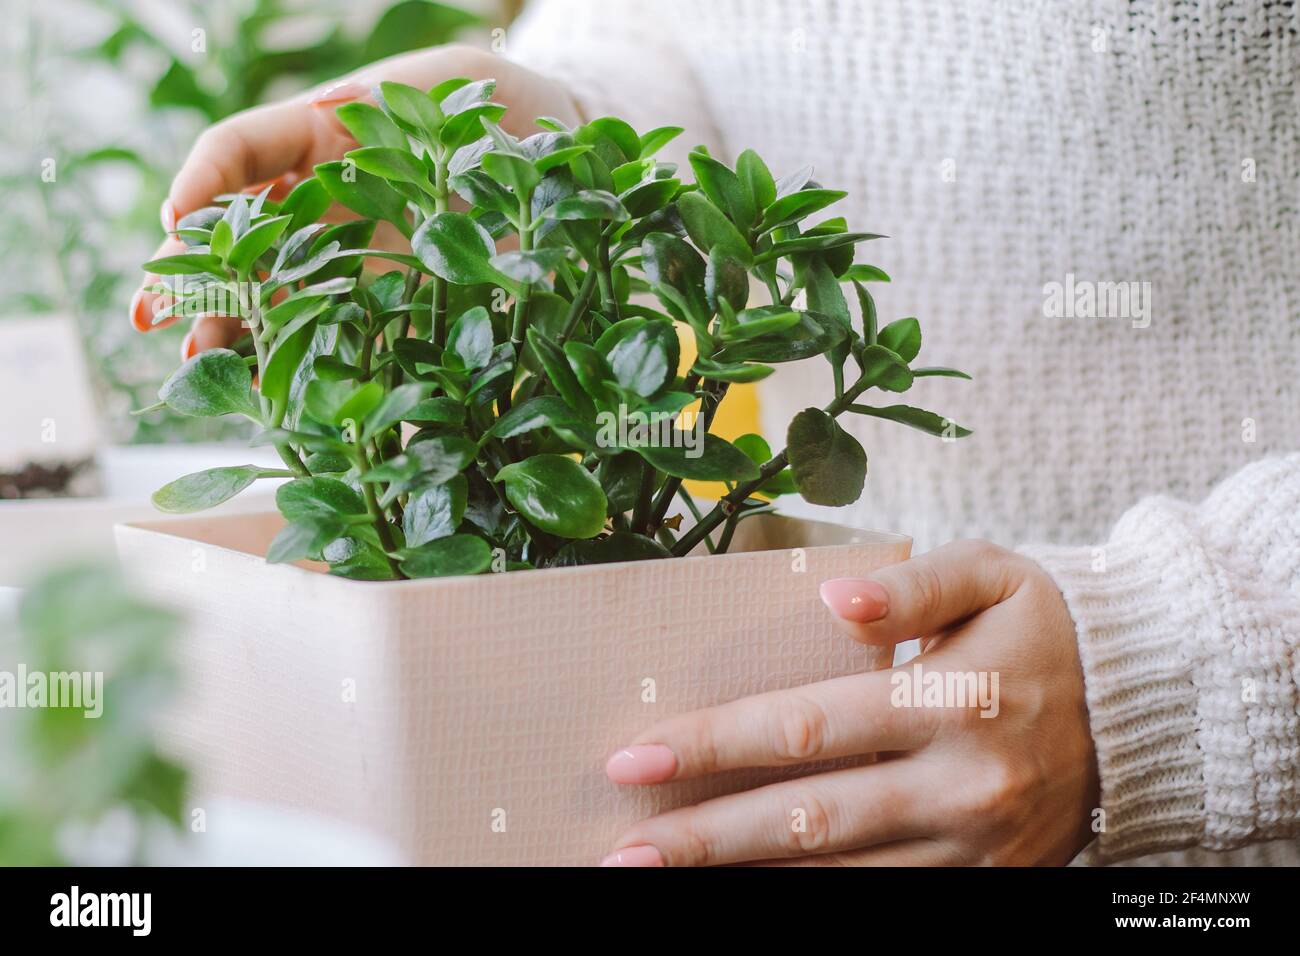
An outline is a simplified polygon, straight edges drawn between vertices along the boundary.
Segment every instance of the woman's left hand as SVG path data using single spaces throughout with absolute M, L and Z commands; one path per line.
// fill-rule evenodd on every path
M 616 784 L 654 784 L 746 767 L 775 767 L 875 753 L 886 757 L 877 763 L 781 782 L 669 812 L 640 822 L 620 837 L 604 865 L 713 865 L 765 860 L 837 865 L 1066 864 L 1088 841 L 1100 793 L 1073 622 L 1054 581 L 1033 561 L 985 542 L 957 542 L 860 579 L 839 579 L 822 584 L 822 597 L 854 639 L 882 646 L 921 636 L 923 653 L 900 667 L 750 697 L 661 721 L 609 759 L 607 773 Z M 929 674 L 943 686 L 983 689 L 984 700 L 935 699 L 924 694 Z

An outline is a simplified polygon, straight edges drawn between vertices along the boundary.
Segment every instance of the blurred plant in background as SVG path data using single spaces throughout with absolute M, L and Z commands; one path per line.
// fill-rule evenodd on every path
M 464 37 L 467 30 L 489 27 L 501 10 L 492 0 L 478 0 L 479 14 L 427 0 L 234 0 L 220 3 L 135 0 L 21 0 L 7 22 L 0 76 L 6 119 L 0 145 L 0 188 L 7 198 L 0 223 L 0 316 L 51 312 L 73 315 L 82 332 L 110 437 L 119 442 L 206 440 L 229 436 L 230 424 L 172 415 L 135 420 L 126 412 L 150 403 L 160 381 L 173 366 L 184 327 L 154 332 L 144 346 L 127 320 L 126 307 L 140 276 L 138 265 L 162 239 L 157 209 L 186 150 L 202 128 L 235 112 L 340 75 L 376 59 Z
M 82 707 L 15 707 L 12 701 L 0 709 L 0 865 L 131 864 L 148 860 L 152 846 L 173 841 L 184 824 L 185 770 L 157 751 L 153 740 L 154 720 L 174 689 L 172 651 L 181 623 L 177 615 L 131 595 L 115 569 L 79 564 L 46 574 L 22 596 L 15 625 L 0 617 L 0 671 L 13 674 L 103 672 L 99 717 L 87 717 Z M 15 688 L 25 698 L 27 686 Z

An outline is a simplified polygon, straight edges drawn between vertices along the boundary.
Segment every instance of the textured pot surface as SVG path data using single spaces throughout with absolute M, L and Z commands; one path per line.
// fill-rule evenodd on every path
M 754 517 L 741 525 L 731 555 L 402 582 L 355 582 L 288 565 L 267 565 L 260 555 L 283 522 L 277 513 L 159 520 L 117 527 L 118 549 L 149 592 L 191 612 L 184 654 L 185 693 L 167 724 L 170 745 L 190 763 L 204 792 L 308 808 L 383 834 L 419 863 L 459 865 L 579 865 L 596 863 L 623 829 L 641 816 L 794 774 L 793 769 L 744 771 L 656 788 L 617 788 L 604 777 L 603 763 L 614 749 L 660 718 L 756 693 L 889 665 L 893 651 L 861 647 L 835 631 L 817 593 L 823 578 L 862 574 L 908 557 L 910 539 L 773 516 Z

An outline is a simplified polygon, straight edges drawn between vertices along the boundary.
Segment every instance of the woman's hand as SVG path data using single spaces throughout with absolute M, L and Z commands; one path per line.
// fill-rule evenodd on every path
M 604 865 L 708 865 L 782 859 L 836 865 L 1065 864 L 1091 839 L 1092 810 L 1098 805 L 1098 782 L 1073 623 L 1054 581 L 1034 562 L 985 542 L 957 542 L 861 579 L 839 579 L 822 584 L 822 598 L 852 637 L 867 644 L 892 645 L 919 635 L 923 653 L 898 668 L 767 693 L 662 721 L 610 758 L 606 772 L 616 784 L 653 784 L 743 767 L 772 767 L 876 753 L 886 757 L 873 765 L 833 771 L 731 795 L 641 821 L 619 839 Z M 920 675 L 975 675 L 962 685 L 987 691 L 985 700 L 927 699 L 925 676 L 913 691 Z
M 467 46 L 451 45 L 394 57 L 366 67 L 356 73 L 296 97 L 236 114 L 203 132 L 175 178 L 161 210 L 162 227 L 168 236 L 152 258 L 158 258 L 184 252 L 184 243 L 173 234 L 178 219 L 212 202 L 215 196 L 242 191 L 258 191 L 272 184 L 272 198 L 281 198 L 301 179 L 311 175 L 315 164 L 337 159 L 358 145 L 333 113 L 344 102 L 371 99 L 371 92 L 383 81 L 396 81 L 424 89 L 450 77 L 495 78 L 498 82 L 494 100 L 510 107 L 501 125 L 514 135 L 529 135 L 534 117 L 548 114 L 568 123 L 579 121 L 574 101 L 561 85 L 493 54 Z M 204 349 L 227 346 L 241 334 L 238 318 L 205 314 L 196 319 L 181 348 L 184 359 Z M 140 332 L 170 324 L 174 319 L 151 325 L 161 296 L 143 290 L 159 280 L 147 275 L 130 303 L 130 320 Z M 388 224 L 380 224 L 373 242 L 378 247 L 396 243 L 399 234 Z M 327 218 L 338 222 L 357 217 L 337 205 Z

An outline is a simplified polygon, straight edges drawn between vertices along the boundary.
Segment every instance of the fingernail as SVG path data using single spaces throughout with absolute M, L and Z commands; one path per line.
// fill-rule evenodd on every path
M 648 845 L 639 845 L 624 848 L 607 855 L 600 863 L 600 867 L 661 867 L 665 865 L 662 855 L 655 847 Z
M 360 84 L 349 82 L 345 82 L 328 87 L 312 96 L 308 101 L 312 106 L 327 106 L 351 101 L 365 96 L 368 91 Z
M 870 623 L 884 618 L 888 612 L 888 594 L 880 584 L 870 579 L 838 578 L 823 582 L 819 588 L 821 598 L 832 613 L 846 621 L 857 623 Z
M 677 759 L 669 747 L 659 744 L 630 746 L 615 753 L 608 760 L 605 769 L 608 778 L 613 782 L 621 784 L 645 784 L 661 782 L 670 779 L 677 770 Z
M 191 331 L 186 334 L 182 341 L 180 349 L 182 361 L 187 361 L 194 356 L 197 352 L 194 333 Z
M 177 219 L 174 205 L 169 198 L 164 200 L 160 208 L 160 219 L 162 226 L 163 232 L 170 234 L 175 232 L 177 224 Z
M 151 305 L 153 296 L 142 288 L 134 293 L 129 306 L 129 315 L 132 326 L 139 332 L 147 332 L 151 330 L 153 317 Z

